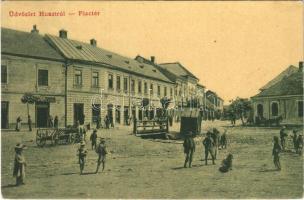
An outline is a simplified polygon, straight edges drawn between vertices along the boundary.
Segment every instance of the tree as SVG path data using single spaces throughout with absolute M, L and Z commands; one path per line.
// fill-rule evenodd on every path
M 231 104 L 229 105 L 228 109 L 231 114 L 236 116 L 240 118 L 242 122 L 242 126 L 243 125 L 245 124 L 244 119 L 245 117 L 249 117 L 247 115 L 248 111 L 249 113 L 252 109 L 252 105 L 250 100 L 246 98 L 242 98 L 238 97 L 234 100 L 231 100 Z
M 34 104 L 36 100 L 37 99 L 33 96 L 34 95 L 30 93 L 26 93 L 22 96 L 21 101 L 21 102 L 25 104 L 26 102 L 27 106 L 27 113 L 29 117 L 29 104 Z

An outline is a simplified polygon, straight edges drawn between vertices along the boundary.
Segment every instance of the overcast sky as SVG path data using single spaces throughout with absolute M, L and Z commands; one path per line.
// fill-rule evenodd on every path
M 146 57 L 155 56 L 157 63 L 172 62 L 179 62 L 186 67 L 198 77 L 203 85 L 216 92 L 228 103 L 229 100 L 238 96 L 243 97 L 249 97 L 258 93 L 258 89 L 290 65 L 298 66 L 298 62 L 303 59 L 303 2 L 252 2 L 248 1 L 240 2 L 140 2 L 49 2 L 45 1 L 39 2 L 2 2 L 2 26 L 19 30 L 30 31 L 34 23 L 42 34 L 48 33 L 58 35 L 58 30 L 63 28 L 67 30 L 69 38 L 88 42 L 92 38 L 96 38 L 98 46 L 132 58 L 139 54 Z M 9 11 L 25 12 L 52 11 L 65 11 L 66 17 L 9 17 Z M 99 11 L 101 15 L 88 17 L 78 16 L 78 11 Z M 75 12 L 75 16 L 68 16 L 68 12 Z

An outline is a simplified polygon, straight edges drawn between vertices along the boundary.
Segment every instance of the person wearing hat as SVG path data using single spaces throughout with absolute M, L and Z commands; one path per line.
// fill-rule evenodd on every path
M 192 137 L 192 132 L 190 131 L 185 135 L 184 144 L 183 142 L 184 151 L 185 155 L 186 155 L 184 163 L 184 168 L 188 167 L 187 166 L 188 161 L 189 163 L 189 168 L 193 167 L 191 166 L 194 152 L 195 152 L 195 143 Z
M 18 186 L 22 184 L 26 184 L 24 183 L 25 175 L 25 169 L 26 163 L 25 158 L 22 152 L 24 151 L 22 150 L 26 148 L 26 146 L 25 145 L 18 143 L 15 147 L 15 157 L 14 162 L 13 177 L 16 177 L 16 185 Z
M 230 170 L 232 170 L 232 162 L 233 156 L 230 152 L 230 154 L 228 154 L 227 158 L 222 161 L 222 165 L 219 169 L 219 171 L 225 173 L 229 171 Z
M 85 163 L 85 159 L 87 155 L 87 151 L 85 146 L 85 142 L 83 140 L 80 144 L 80 146 L 77 151 L 77 155 L 79 160 L 80 170 L 80 174 L 82 174 L 84 169 Z
M 282 148 L 279 143 L 279 140 L 277 136 L 274 136 L 273 139 L 274 143 L 273 147 L 272 154 L 274 158 L 273 160 L 274 164 L 277 169 L 277 170 L 281 170 L 280 160 L 279 157 L 280 159 L 279 155 L 282 150 Z
M 105 168 L 106 156 L 106 154 L 108 154 L 105 143 L 105 139 L 101 137 L 100 142 L 96 150 L 96 152 L 98 155 L 97 165 L 96 172 L 94 173 L 98 173 L 100 164 L 102 163 L 102 172 Z
M 93 149 L 96 150 L 97 144 L 97 131 L 98 130 L 94 129 L 90 137 L 91 144 L 92 146 L 92 151 Z
M 280 139 L 281 145 L 283 150 L 285 150 L 285 137 L 289 136 L 288 135 L 286 132 L 286 126 L 282 126 L 281 130 L 280 131 Z
M 209 153 L 211 155 L 213 164 L 215 164 L 215 159 L 213 151 L 214 149 L 214 142 L 211 136 L 212 134 L 209 130 L 207 133 L 207 137 L 205 137 L 204 141 L 203 139 L 203 144 L 205 148 L 205 163 L 207 166 L 208 162 L 208 157 Z

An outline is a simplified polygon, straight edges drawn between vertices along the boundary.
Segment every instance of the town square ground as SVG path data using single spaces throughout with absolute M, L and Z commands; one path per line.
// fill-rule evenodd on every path
M 78 144 L 70 145 L 47 146 L 43 148 L 37 147 L 35 140 L 35 131 L 31 132 L 23 131 L 18 133 L 7 131 L 1 132 L 1 170 L 2 194 L 4 198 L 301 198 L 303 194 L 303 158 L 289 150 L 281 154 L 282 171 L 276 171 L 272 161 L 272 137 L 279 134 L 279 128 L 268 128 L 246 127 L 239 126 L 231 127 L 229 123 L 223 121 L 207 122 L 203 121 L 203 134 L 208 128 L 216 127 L 221 131 L 227 128 L 229 142 L 227 150 L 220 150 L 216 165 L 210 164 L 206 166 L 202 160 L 203 155 L 202 136 L 195 139 L 197 145 L 192 168 L 183 168 L 184 158 L 182 140 L 142 139 L 131 134 L 131 128 L 123 126 L 108 130 L 102 129 L 98 131 L 98 135 L 106 138 L 109 153 L 105 171 L 95 174 L 97 155 L 90 147 L 88 139 L 91 132 L 87 133 L 87 147 L 89 151 L 83 176 L 79 174 L 79 168 L 76 155 Z M 19 187 L 14 187 L 15 181 L 12 175 L 14 156 L 14 146 L 20 141 L 29 147 L 23 152 L 27 160 L 26 177 L 26 184 Z M 222 160 L 228 153 L 232 153 L 234 157 L 232 171 L 223 174 L 218 170 Z M 292 149 L 292 139 L 288 137 L 288 149 Z M 174 124 L 173 130 L 178 130 L 180 124 Z

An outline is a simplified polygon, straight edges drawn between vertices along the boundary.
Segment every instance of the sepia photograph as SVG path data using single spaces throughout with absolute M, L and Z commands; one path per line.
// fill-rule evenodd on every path
M 1 194 L 3 199 L 303 199 L 303 72 L 304 50 L 304 9 L 302 1 L 1 1 Z

